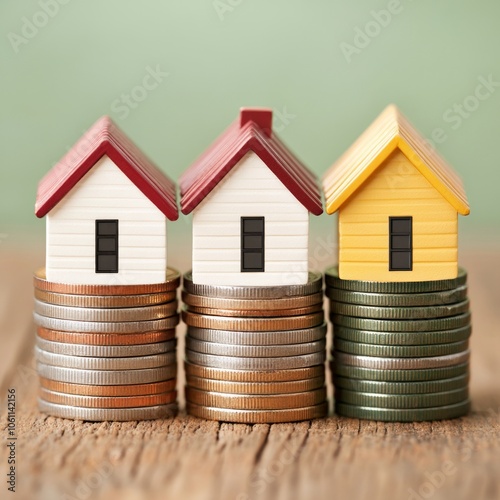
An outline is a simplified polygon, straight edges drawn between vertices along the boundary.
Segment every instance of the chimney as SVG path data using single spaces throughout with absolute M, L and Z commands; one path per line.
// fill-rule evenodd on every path
M 249 121 L 253 122 L 269 137 L 271 137 L 272 131 L 272 109 L 266 108 L 240 108 L 240 128 L 244 127 Z

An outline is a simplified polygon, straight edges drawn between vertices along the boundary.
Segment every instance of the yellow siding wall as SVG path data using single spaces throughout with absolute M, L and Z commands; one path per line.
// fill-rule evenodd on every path
M 417 281 L 455 278 L 458 271 L 457 234 L 458 216 L 456 210 L 440 195 L 399 150 L 396 150 L 360 189 L 339 211 L 339 271 L 341 279 L 348 279 L 382 281 Z M 389 271 L 389 216 L 413 216 L 413 271 Z

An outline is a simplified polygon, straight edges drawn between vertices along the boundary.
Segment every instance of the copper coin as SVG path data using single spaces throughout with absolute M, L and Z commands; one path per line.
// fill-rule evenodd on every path
M 223 393 L 259 395 L 272 394 L 284 394 L 304 392 L 313 390 L 324 386 L 325 381 L 325 377 L 323 376 L 302 380 L 283 382 L 236 382 L 203 378 L 187 375 L 186 382 L 188 386 L 202 390 Z
M 204 391 L 187 386 L 185 389 L 186 401 L 203 406 L 247 410 L 263 410 L 284 409 L 299 408 L 321 404 L 326 400 L 326 387 L 324 387 L 310 391 L 298 393 L 270 395 L 244 395 L 212 392 Z
M 119 308 L 136 307 L 157 305 L 170 302 L 176 299 L 176 291 L 141 295 L 106 295 L 102 296 L 92 295 L 82 295 L 57 293 L 40 290 L 35 288 L 34 293 L 36 298 L 41 301 L 55 305 L 90 308 Z
M 271 317 L 297 316 L 310 314 L 322 311 L 324 306 L 320 304 L 310 306 L 292 309 L 272 310 L 262 310 L 256 309 L 252 310 L 220 309 L 192 306 L 188 305 L 186 310 L 198 314 L 203 314 L 213 316 L 238 317 L 260 318 Z
M 76 295 L 141 295 L 166 292 L 175 290 L 179 287 L 180 281 L 180 273 L 174 269 L 167 268 L 165 278 L 165 282 L 153 284 L 133 285 L 122 284 L 106 285 L 89 285 L 69 284 L 50 282 L 46 280 L 46 274 L 44 268 L 37 271 L 34 276 L 34 286 L 40 290 L 57 293 Z
M 177 391 L 171 391 L 166 393 L 141 396 L 107 397 L 67 394 L 51 391 L 40 387 L 40 398 L 50 403 L 72 406 L 76 406 L 84 408 L 134 408 L 161 405 L 175 402 L 177 398 Z
M 182 309 L 182 320 L 189 326 L 221 330 L 247 331 L 251 332 L 262 331 L 276 331 L 293 330 L 313 327 L 322 324 L 324 319 L 323 312 L 300 316 L 296 316 L 275 318 L 232 318 L 220 316 L 212 316 L 193 313 Z
M 280 299 L 235 299 L 213 296 L 207 296 L 191 294 L 183 290 L 182 293 L 182 301 L 189 306 L 205 308 L 243 311 L 244 310 L 270 310 L 279 311 L 307 307 L 314 305 L 323 303 L 323 294 L 320 292 L 314 294 Z
M 274 382 L 293 381 L 319 377 L 325 375 L 325 369 L 324 365 L 318 365 L 310 367 L 294 369 L 259 371 L 236 370 L 207 367 L 188 362 L 184 362 L 184 367 L 187 376 L 193 376 L 218 380 L 241 382 Z
M 99 396 L 112 397 L 135 396 L 143 396 L 170 392 L 175 390 L 177 380 L 175 378 L 165 381 L 146 384 L 118 385 L 112 386 L 100 385 L 91 385 L 77 384 L 62 382 L 39 377 L 41 387 L 48 390 L 61 393 L 85 396 Z
M 300 421 L 326 417 L 328 413 L 328 403 L 326 402 L 316 405 L 302 408 L 279 410 L 239 410 L 209 407 L 199 405 L 187 402 L 186 407 L 187 413 L 198 418 L 228 422 L 252 424 L 263 423 L 280 423 Z
M 41 327 L 37 327 L 37 333 L 40 338 L 51 341 L 66 343 L 97 345 L 131 345 L 155 343 L 167 341 L 175 338 L 176 330 L 174 329 L 141 333 L 120 334 L 106 333 L 90 333 L 68 332 L 53 330 Z

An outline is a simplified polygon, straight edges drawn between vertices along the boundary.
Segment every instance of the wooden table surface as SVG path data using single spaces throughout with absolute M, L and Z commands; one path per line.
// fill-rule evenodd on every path
M 469 416 L 451 421 L 402 424 L 355 420 L 331 415 L 325 419 L 292 424 L 260 425 L 222 424 L 190 417 L 182 411 L 178 417 L 165 421 L 117 423 L 86 423 L 49 417 L 38 412 L 36 404 L 37 381 L 32 352 L 34 333 L 32 321 L 32 271 L 44 261 L 40 250 L 4 249 L 0 255 L 0 330 L 2 350 L 0 372 L 3 446 L 0 455 L 1 488 L 0 498 L 11 498 L 5 478 L 8 457 L 6 401 L 8 388 L 16 388 L 16 422 L 18 439 L 16 443 L 17 477 L 16 498 L 62 500 L 103 499 L 107 500 L 156 499 L 342 499 L 499 499 L 500 495 L 500 254 L 499 248 L 462 252 L 461 262 L 468 270 L 473 319 L 471 396 L 474 408 Z M 181 325 L 178 334 L 181 338 L 185 330 Z

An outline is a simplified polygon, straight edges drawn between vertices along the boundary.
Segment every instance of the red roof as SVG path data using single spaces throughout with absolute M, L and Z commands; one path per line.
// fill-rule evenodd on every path
M 177 220 L 178 214 L 175 183 L 163 173 L 142 153 L 108 116 L 104 116 L 93 125 L 68 152 L 46 175 L 39 183 L 35 208 L 36 217 L 43 217 L 53 209 L 93 167 L 104 155 L 108 156 L 117 166 L 164 215 L 171 221 Z
M 285 146 L 271 129 L 272 121 L 272 110 L 257 108 L 242 108 L 239 117 L 195 162 L 181 177 L 179 181 L 181 194 L 181 209 L 184 214 L 188 214 L 196 208 L 199 204 L 249 151 L 253 151 L 268 167 L 307 210 L 315 215 L 320 215 L 323 210 L 320 190 L 316 176 L 301 163 Z

